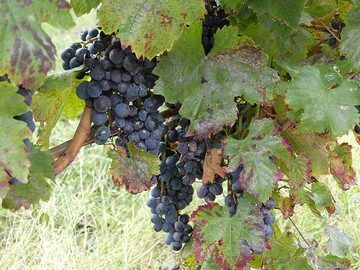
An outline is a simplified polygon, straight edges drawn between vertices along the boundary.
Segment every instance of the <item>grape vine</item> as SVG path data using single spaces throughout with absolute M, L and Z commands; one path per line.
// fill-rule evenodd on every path
M 298 206 L 307 207 L 325 223 L 336 223 L 330 219 L 336 210 L 335 200 L 322 176 L 330 175 L 345 192 L 357 183 L 357 170 L 352 159 L 356 143 L 360 144 L 360 54 L 357 46 L 360 42 L 360 7 L 358 1 L 337 1 L 324 5 L 314 1 L 231 1 L 227 0 L 155 1 L 126 0 L 78 1 L 16 1 L 2 0 L 0 7 L 0 32 L 4 34 L 0 55 L 0 129 L 3 140 L 0 144 L 0 192 L 3 207 L 16 210 L 49 198 L 50 181 L 73 163 L 82 147 L 93 143 L 106 146 L 111 163 L 110 172 L 115 185 L 132 193 L 148 192 L 149 223 L 155 232 L 164 234 L 164 242 L 173 251 L 180 253 L 179 264 L 186 269 L 330 269 L 349 269 L 352 249 L 324 229 L 329 234 L 330 248 L 321 250 L 305 238 L 314 237 L 309 233 L 304 236 L 292 218 Z M 63 71 L 52 72 L 55 66 L 55 45 L 43 28 L 43 22 L 66 29 L 74 25 L 70 10 L 79 17 L 92 9 L 97 9 L 97 25 L 81 31 L 80 38 L 59 53 Z M 52 131 L 61 117 L 75 118 L 82 115 L 71 140 L 49 149 Z M 340 143 L 338 138 L 346 134 L 349 141 Z M 283 220 L 289 220 L 292 227 L 283 226 Z

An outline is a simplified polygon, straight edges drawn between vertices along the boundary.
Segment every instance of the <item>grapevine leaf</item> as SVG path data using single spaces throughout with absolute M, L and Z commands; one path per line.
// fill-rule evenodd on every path
M 225 151 L 225 155 L 229 157 L 230 161 L 228 167 L 230 171 L 234 171 L 240 163 L 243 164 L 243 169 L 240 175 L 240 183 L 250 193 L 254 195 L 259 199 L 264 202 L 269 198 L 276 183 L 282 176 L 275 163 L 269 157 L 274 156 L 280 160 L 289 161 L 291 158 L 290 154 L 282 142 L 280 136 L 270 135 L 275 128 L 271 119 L 263 119 L 261 120 L 253 120 L 249 127 L 249 133 L 245 139 L 241 140 L 230 138 L 226 139 Z
M 331 193 L 328 187 L 324 184 L 319 182 L 314 182 L 316 183 L 312 183 L 311 188 L 315 204 L 318 210 L 320 210 L 324 208 L 328 211 L 329 214 L 333 214 L 335 211 L 335 205 L 333 201 Z
M 154 0 L 136 0 L 132 1 L 120 0 L 109 0 L 103 2 L 98 13 L 100 24 L 104 31 L 109 33 L 113 32 L 117 32 L 125 44 L 131 45 L 133 51 L 138 55 L 142 55 L 151 58 L 167 50 L 171 51 L 174 41 L 178 40 L 184 28 L 200 19 L 205 13 L 204 4 L 202 0 L 191 0 L 187 1 L 167 0 L 162 1 Z M 117 11 L 121 13 L 120 17 Z
M 61 0 L 45 1 L 41 0 L 25 1 L 0 0 L 0 31 L 1 35 L 0 54 L 0 74 L 7 74 L 12 82 L 17 84 L 21 84 L 26 88 L 34 88 L 40 86 L 46 74 L 54 67 L 55 61 L 55 48 L 51 40 L 46 34 L 41 27 L 41 22 L 46 22 L 58 27 L 67 28 L 73 26 L 73 21 L 69 11 L 71 7 L 66 0 Z
M 222 7 L 226 10 L 229 11 L 233 11 L 245 4 L 246 4 L 247 0 L 221 0 L 220 2 Z
M 191 214 L 191 219 L 195 226 L 193 234 L 196 259 L 200 262 L 205 260 L 214 251 L 214 259 L 222 269 L 244 269 L 253 256 L 250 249 L 255 250 L 260 252 L 265 250 L 265 239 L 263 218 L 260 209 L 260 203 L 252 197 L 246 195 L 238 206 L 237 212 L 234 216 L 230 218 L 225 208 L 217 204 L 213 203 L 201 206 Z
M 204 262 L 201 267 L 201 270 L 221 270 L 221 269 L 214 259 L 213 256 L 209 256 L 211 257 L 206 258 Z
M 205 156 L 203 168 L 203 175 L 202 180 L 203 184 L 212 183 L 214 182 L 216 174 L 222 177 L 225 177 L 225 172 L 223 168 L 221 167 L 222 157 L 222 153 L 221 149 L 219 149 L 213 148 L 208 151 Z
M 322 132 L 329 130 L 334 134 L 339 135 L 344 134 L 353 128 L 354 124 L 358 121 L 359 116 L 357 111 L 354 106 L 359 104 L 360 98 L 360 87 L 353 81 L 347 80 L 337 87 L 329 89 L 322 79 L 320 71 L 315 67 L 312 66 L 301 69 L 293 75 L 293 79 L 289 86 L 287 97 L 287 102 L 293 110 L 302 112 L 301 117 L 301 128 L 307 131 Z M 320 104 L 318 100 L 322 101 Z
M 263 259 L 262 264 L 263 269 L 284 270 L 293 269 L 312 270 L 312 269 L 307 262 L 304 252 L 305 252 L 305 249 L 297 247 L 295 240 L 290 232 L 282 233 L 276 225 L 274 235 L 270 240 L 271 250 L 266 252 L 262 255 Z
M 305 5 L 305 11 L 312 15 L 312 16 L 320 18 L 332 13 L 335 9 L 336 11 L 337 5 L 336 0 L 310 0 L 312 1 L 307 1 L 307 3 Z
M 283 218 L 286 219 L 289 217 L 293 216 L 294 212 L 295 204 L 294 198 L 292 197 L 284 197 L 286 198 L 281 197 L 278 203 L 280 207 L 280 209 L 283 215 Z
M 17 94 L 17 87 L 7 82 L 0 82 L 0 132 L 1 136 L 0 147 L 0 180 L 1 188 L 6 190 L 10 176 L 15 177 L 21 182 L 26 183 L 30 164 L 27 157 L 27 152 L 23 140 L 31 137 L 31 132 L 24 122 L 14 119 L 13 116 L 20 115 L 28 111 L 28 108 L 24 102 L 24 99 L 21 95 Z
M 358 45 L 360 42 L 360 7 L 356 7 L 351 10 L 348 14 L 346 25 L 342 34 L 341 45 L 341 50 L 346 56 L 349 60 L 353 67 L 358 70 L 360 69 L 360 49 Z
M 222 36 L 221 31 L 228 38 L 227 43 L 237 47 L 225 51 L 219 48 L 215 49 L 218 53 L 209 55 L 206 59 L 200 42 L 201 36 L 201 24 L 197 24 L 186 30 L 180 40 L 174 46 L 172 51 L 165 56 L 160 57 L 160 61 L 154 72 L 160 77 L 155 88 L 156 92 L 164 95 L 167 101 L 174 103 L 178 101 L 182 103 L 180 114 L 191 120 L 190 132 L 197 137 L 201 138 L 222 129 L 223 125 L 231 124 L 236 120 L 237 110 L 236 105 L 233 100 L 237 96 L 242 96 L 251 103 L 261 103 L 272 99 L 272 94 L 269 90 L 279 78 L 277 74 L 271 69 L 263 66 L 267 61 L 267 56 L 256 48 L 240 44 L 240 40 L 237 36 L 237 29 L 233 27 L 220 30 L 218 36 Z
M 349 189 L 351 186 L 356 184 L 356 174 L 352 166 L 352 154 L 351 152 L 352 146 L 346 143 L 342 143 L 341 145 L 336 145 L 332 150 L 330 154 L 330 171 L 337 181 L 340 187 L 345 190 Z
M 157 157 L 147 152 L 140 150 L 130 143 L 129 145 L 129 158 L 124 148 L 118 148 L 117 151 L 113 150 L 109 152 L 109 157 L 112 158 L 112 163 L 111 167 L 110 172 L 112 176 L 113 180 L 118 187 L 125 185 L 126 190 L 132 193 L 139 193 L 146 190 L 150 189 L 152 185 L 151 179 L 153 175 L 159 174 L 159 161 Z
M 297 154 L 301 155 L 302 154 L 306 155 L 311 161 L 311 170 L 314 175 L 325 175 L 329 173 L 329 156 L 327 148 L 330 142 L 335 140 L 329 136 L 331 135 L 310 133 L 305 132 L 298 128 L 295 129 L 284 132 L 284 136 L 289 139 Z
M 288 163 L 290 168 L 289 169 L 289 184 L 293 192 L 295 192 L 303 188 L 307 181 L 307 180 L 311 178 L 311 160 L 308 158 L 303 154 L 298 156 L 295 159 Z
M 77 86 L 81 81 L 75 79 L 75 73 L 71 72 L 67 72 L 59 75 L 51 75 L 46 78 L 43 85 L 33 99 L 32 107 L 34 114 L 35 120 L 40 123 L 38 134 L 39 138 L 37 144 L 47 150 L 49 146 L 49 139 L 52 131 L 63 113 L 68 118 L 75 118 L 80 114 L 84 107 L 84 101 L 78 98 L 75 90 Z
M 3 200 L 2 205 L 5 208 L 16 210 L 23 206 L 27 209 L 33 204 L 38 203 L 40 200 L 47 201 L 49 200 L 51 193 L 51 187 L 49 183 L 48 184 L 48 179 L 53 179 L 55 176 L 54 170 L 52 166 L 52 158 L 47 154 L 34 147 L 33 147 L 29 155 L 29 159 L 31 163 L 29 178 L 29 183 L 10 186 L 10 188 L 5 199 Z
M 307 55 L 308 48 L 314 43 L 312 35 L 307 31 L 299 27 L 292 28 L 278 21 L 274 20 L 266 15 L 259 17 L 259 23 L 251 25 L 242 31 L 243 34 L 250 37 L 265 50 L 266 53 L 278 60 L 289 62 L 304 59 Z
M 257 14 L 262 14 L 266 13 L 275 18 L 285 22 L 288 26 L 296 27 L 300 20 L 301 14 L 304 8 L 304 0 L 269 0 L 265 1 L 259 0 L 249 0 L 249 6 L 254 9 Z
M 324 228 L 324 229 L 328 236 L 329 236 L 328 249 L 331 254 L 340 258 L 346 258 L 350 253 L 352 242 L 349 236 L 345 233 L 339 230 L 338 228 L 330 226 L 328 226 Z
M 84 14 L 89 13 L 92 9 L 97 7 L 100 3 L 100 0 L 86 0 L 88 1 L 80 0 L 70 0 L 70 3 L 74 11 L 74 12 L 78 17 Z

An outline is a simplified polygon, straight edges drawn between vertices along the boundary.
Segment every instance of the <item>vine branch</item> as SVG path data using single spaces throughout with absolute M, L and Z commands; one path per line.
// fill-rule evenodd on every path
M 91 115 L 92 109 L 88 107 L 85 107 L 79 124 L 72 139 L 69 141 L 61 145 L 50 150 L 50 152 L 57 158 L 52 165 L 54 167 L 56 175 L 60 174 L 60 173 L 72 163 L 78 154 L 81 148 L 89 137 L 91 126 Z

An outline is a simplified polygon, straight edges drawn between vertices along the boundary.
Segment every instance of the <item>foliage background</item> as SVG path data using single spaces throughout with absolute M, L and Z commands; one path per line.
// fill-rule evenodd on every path
M 106 149 L 98 146 L 89 146 L 82 149 L 76 161 L 53 182 L 53 195 L 49 202 L 41 204 L 30 209 L 16 212 L 0 209 L 0 269 L 159 269 L 164 262 L 173 260 L 175 256 L 163 243 L 163 234 L 155 233 L 152 229 L 149 217 L 151 212 L 144 206 L 148 195 L 144 193 L 134 196 L 114 186 L 108 174 L 110 161 L 106 156 Z M 337 202 L 337 211 L 331 220 L 324 219 L 320 222 L 306 206 L 297 208 L 293 219 L 307 240 L 316 240 L 324 252 L 327 248 L 327 238 L 322 227 L 322 222 L 337 226 L 351 237 L 354 245 L 351 251 L 352 269 L 360 269 L 360 187 L 356 186 L 345 192 L 341 191 L 334 180 L 330 176 L 321 180 L 327 182 Z M 77 26 L 67 31 L 59 30 L 48 25 L 43 26 L 52 38 L 59 52 L 72 42 L 78 39 L 80 30 L 95 24 L 95 13 L 93 12 L 80 18 L 73 16 Z M 71 137 L 77 125 L 77 120 L 71 121 L 62 119 L 54 130 L 51 144 L 56 145 Z M 340 139 L 353 143 L 353 162 L 358 175 L 360 175 L 360 146 L 356 144 L 351 134 Z M 299 236 L 289 221 L 283 221 L 279 218 L 280 225 L 289 229 Z M 192 207 L 187 208 L 189 212 L 199 201 L 194 201 Z M 59 71 L 62 65 L 58 60 L 56 66 Z

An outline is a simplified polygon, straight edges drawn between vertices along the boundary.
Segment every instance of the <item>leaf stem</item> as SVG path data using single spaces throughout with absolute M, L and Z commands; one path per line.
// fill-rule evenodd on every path
M 288 218 L 299 234 L 303 240 L 307 245 L 308 247 L 312 247 L 310 245 L 305 238 L 297 226 L 294 222 L 291 217 L 288 217 Z

